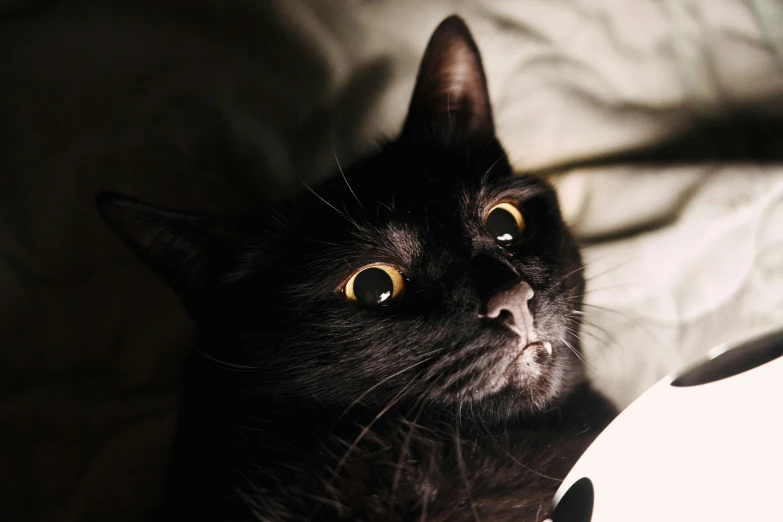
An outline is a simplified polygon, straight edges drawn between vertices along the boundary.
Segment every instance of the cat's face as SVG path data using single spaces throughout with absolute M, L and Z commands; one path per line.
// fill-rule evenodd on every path
M 503 150 L 496 139 L 479 54 L 461 20 L 452 17 L 439 26 L 426 52 L 402 136 L 369 158 L 262 215 L 232 221 L 163 212 L 129 200 L 104 197 L 100 206 L 111 223 L 177 290 L 196 319 L 211 356 L 259 368 L 251 386 L 260 393 L 347 406 L 355 402 L 381 407 L 397 401 L 502 415 L 543 408 L 583 376 L 576 353 L 579 297 L 582 293 L 581 258 L 561 218 L 552 188 L 534 177 L 513 175 Z
M 354 400 L 371 387 L 378 387 L 362 401 L 384 403 L 406 388 L 410 397 L 426 397 L 443 404 L 462 404 L 488 400 L 498 407 L 542 406 L 566 387 L 579 365 L 569 345 L 576 347 L 574 315 L 575 299 L 581 292 L 580 258 L 561 220 L 553 191 L 536 178 L 513 175 L 498 146 L 440 149 L 396 142 L 374 157 L 314 190 L 337 211 L 309 193 L 296 200 L 287 214 L 294 217 L 274 243 L 278 256 L 273 264 L 266 264 L 262 256 L 244 269 L 249 276 L 230 299 L 253 309 L 240 328 L 249 333 L 257 328 L 257 361 L 281 379 L 273 385 L 292 394 L 309 394 L 327 403 Z M 275 339 L 264 347 L 263 339 Z

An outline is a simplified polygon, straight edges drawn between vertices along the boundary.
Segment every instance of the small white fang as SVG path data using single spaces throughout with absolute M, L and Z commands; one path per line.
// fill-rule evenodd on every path
M 553 352 L 552 344 L 548 341 L 544 341 L 543 345 L 549 355 L 551 356 Z

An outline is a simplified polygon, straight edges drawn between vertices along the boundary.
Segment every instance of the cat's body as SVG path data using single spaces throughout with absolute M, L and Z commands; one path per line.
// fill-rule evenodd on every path
M 479 53 L 461 19 L 449 18 L 436 30 L 425 55 L 406 122 L 400 137 L 369 158 L 283 204 L 244 218 L 199 217 L 158 210 L 125 198 L 103 195 L 99 205 L 112 226 L 178 293 L 198 325 L 198 348 L 187 365 L 181 419 L 161 518 L 218 521 L 271 520 L 539 520 L 546 514 L 560 479 L 615 412 L 588 384 L 578 349 L 583 266 L 578 251 L 561 218 L 553 190 L 540 179 L 514 175 L 496 138 Z
M 360 408 L 345 417 L 341 427 L 334 430 L 334 422 L 344 410 L 318 407 L 310 402 L 300 404 L 249 403 L 216 401 L 216 426 L 198 422 L 183 425 L 200 435 L 180 438 L 166 511 L 160 520 L 256 520 L 473 521 L 541 521 L 550 512 L 553 493 L 572 465 L 615 412 L 605 399 L 582 388 L 570 402 L 534 419 L 496 424 L 476 419 L 467 410 L 459 423 L 453 418 L 394 408 L 376 421 L 377 410 Z M 205 429 L 216 438 L 206 444 Z M 201 377 L 216 373 L 205 366 Z M 196 415 L 203 420 L 203 401 Z M 363 427 L 373 427 L 363 436 Z

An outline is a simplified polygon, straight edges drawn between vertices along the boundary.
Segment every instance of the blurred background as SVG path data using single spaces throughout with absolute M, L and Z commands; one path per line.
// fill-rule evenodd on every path
M 0 521 L 138 521 L 159 489 L 175 418 L 181 359 L 192 338 L 193 326 L 168 289 L 109 233 L 93 206 L 94 193 L 105 188 L 120 191 L 157 204 L 191 210 L 235 212 L 273 200 L 295 188 L 295 176 L 314 182 L 335 169 L 335 154 L 344 165 L 372 151 L 380 139 L 394 137 L 403 120 L 421 54 L 433 29 L 443 17 L 456 12 L 465 17 L 483 54 L 498 130 L 515 168 L 551 178 L 560 193 L 564 213 L 584 247 L 588 281 L 584 342 L 588 364 L 597 385 L 622 407 L 663 376 L 693 361 L 717 344 L 745 339 L 783 324 L 783 3 L 776 0 L 221 0 L 0 0 Z

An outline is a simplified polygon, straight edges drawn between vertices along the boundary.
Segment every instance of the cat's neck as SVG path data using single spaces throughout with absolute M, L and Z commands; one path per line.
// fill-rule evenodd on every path
M 186 374 L 179 433 L 174 447 L 168 493 L 170 504 L 179 516 L 184 505 L 200 517 L 213 508 L 223 514 L 235 510 L 239 519 L 248 505 L 236 491 L 258 491 L 269 497 L 324 495 L 331 486 L 360 496 L 340 501 L 365 505 L 367 500 L 362 494 L 374 495 L 367 476 L 398 489 L 399 502 L 416 503 L 422 487 L 452 487 L 456 471 L 477 477 L 495 473 L 493 480 L 520 484 L 537 478 L 544 481 L 540 495 L 547 498 L 586 446 L 614 415 L 613 407 L 586 384 L 579 385 L 555 404 L 535 415 L 520 414 L 503 419 L 481 418 L 467 408 L 461 412 L 403 401 L 393 405 L 329 405 L 312 398 L 291 399 L 255 393 L 246 385 L 254 380 L 247 374 L 220 367 L 196 353 L 192 356 Z M 530 478 L 519 470 L 513 460 L 523 460 L 537 470 Z M 278 490 L 279 484 L 293 484 L 297 487 Z M 208 499 L 225 499 L 214 506 Z M 557 448 L 557 458 L 552 457 L 553 448 Z M 192 499 L 204 497 L 203 504 Z M 456 462 L 462 469 L 452 469 Z

